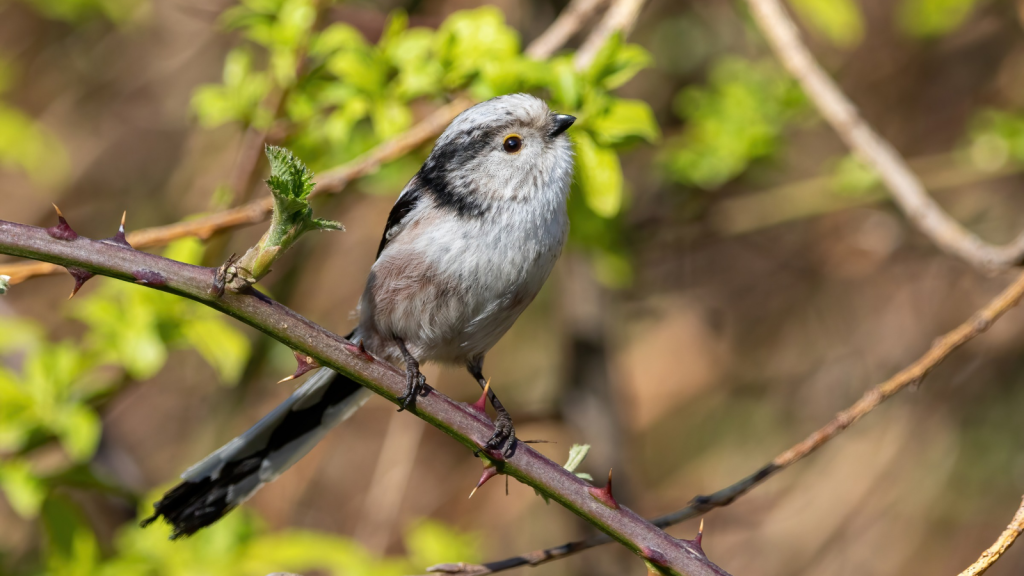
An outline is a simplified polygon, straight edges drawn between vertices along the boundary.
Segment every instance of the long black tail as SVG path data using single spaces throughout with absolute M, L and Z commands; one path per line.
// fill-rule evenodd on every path
M 161 516 L 173 525 L 172 539 L 190 535 L 216 521 L 255 493 L 262 485 L 275 479 L 308 452 L 329 430 L 352 414 L 364 403 L 371 393 L 353 380 L 325 368 L 320 370 L 286 400 L 246 432 L 234 439 L 182 474 L 183 482 L 166 493 L 155 505 L 155 513 L 141 523 L 144 527 Z

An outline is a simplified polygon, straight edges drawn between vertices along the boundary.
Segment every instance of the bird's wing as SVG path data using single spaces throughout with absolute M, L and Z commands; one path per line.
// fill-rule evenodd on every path
M 403 190 L 390 212 L 379 246 L 377 254 L 377 259 L 390 241 L 394 239 L 403 228 L 411 211 L 417 206 L 423 195 L 423 190 L 418 177 L 414 177 Z

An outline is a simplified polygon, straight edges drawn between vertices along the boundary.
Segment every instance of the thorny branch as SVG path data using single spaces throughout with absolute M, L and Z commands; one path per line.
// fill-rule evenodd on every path
M 651 520 L 656 527 L 665 528 L 702 515 L 716 508 L 727 506 L 774 474 L 809 455 L 870 412 L 886 400 L 907 387 L 920 384 L 928 373 L 962 345 L 984 332 L 1006 312 L 1017 305 L 1024 296 L 1024 272 L 1013 283 L 965 322 L 936 340 L 928 351 L 913 363 L 889 379 L 866 392 L 855 404 L 839 413 L 828 423 L 745 478 L 712 494 L 695 496 L 685 508 Z M 465 565 L 448 573 L 460 576 L 482 576 L 526 565 L 535 566 L 611 542 L 610 538 L 603 534 L 589 538 L 481 565 Z M 1024 519 L 1015 517 L 1015 525 L 1020 526 Z
M 455 117 L 474 103 L 468 96 L 460 96 L 439 108 L 405 132 L 377 146 L 349 162 L 319 174 L 317 185 L 312 195 L 339 193 L 352 181 L 372 173 L 382 165 L 406 155 L 442 132 Z M 172 224 L 136 230 L 128 236 L 128 241 L 137 248 L 149 248 L 163 246 L 175 240 L 186 237 L 196 237 L 205 240 L 224 230 L 264 223 L 272 214 L 273 199 L 267 197 L 247 202 L 243 205 L 196 218 L 191 218 Z M 584 25 L 590 12 L 600 7 L 606 0 L 575 0 L 552 24 L 547 30 L 526 48 L 525 53 L 536 60 L 550 57 Z M 16 284 L 37 276 L 61 273 L 61 267 L 45 262 L 0 264 L 0 274 L 10 276 L 10 284 Z M 262 142 L 253 147 L 258 155 L 262 150 Z
M 982 553 L 978 560 L 962 572 L 958 576 L 979 576 L 985 573 L 1013 544 L 1024 529 L 1024 499 L 1011 522 L 992 546 Z
M 214 290 L 218 269 L 189 265 L 136 250 L 124 241 L 123 231 L 112 239 L 96 241 L 77 235 L 61 216 L 58 226 L 45 229 L 0 220 L 0 253 L 43 261 L 77 270 L 84 276 L 102 275 L 146 286 L 200 302 L 250 325 L 304 355 L 355 380 L 396 404 L 406 388 L 404 374 L 386 362 L 378 361 L 353 344 L 315 324 L 251 288 L 234 293 Z M 521 442 L 511 457 L 504 459 L 500 452 L 483 450 L 494 428 L 482 405 L 459 403 L 431 389 L 408 410 L 481 455 L 487 479 L 496 472 L 510 475 L 567 508 L 637 553 L 654 573 L 693 576 L 728 576 L 705 556 L 698 541 L 677 540 L 614 500 L 609 486 L 597 489 Z
M 969 231 L 945 211 L 928 193 L 924 186 L 899 153 L 862 118 L 855 107 L 837 85 L 820 66 L 800 39 L 797 28 L 778 0 L 747 0 L 754 18 L 778 58 L 840 137 L 859 158 L 876 171 L 897 204 L 915 226 L 940 248 L 982 270 L 1004 269 L 1024 263 L 1024 232 L 1007 245 L 998 246 L 990 244 Z

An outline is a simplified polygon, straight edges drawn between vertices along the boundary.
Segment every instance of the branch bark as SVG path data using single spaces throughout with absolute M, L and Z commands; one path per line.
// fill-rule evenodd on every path
M 945 211 L 928 193 L 924 186 L 899 153 L 864 120 L 843 92 L 820 66 L 800 39 L 798 29 L 778 0 L 747 0 L 755 21 L 781 63 L 800 84 L 811 101 L 850 149 L 863 161 L 877 172 L 896 203 L 914 225 L 942 250 L 961 259 L 982 270 L 1004 269 L 1024 263 L 1024 233 L 1006 245 L 992 245 L 969 231 Z
M 982 553 L 978 560 L 962 572 L 958 576 L 979 576 L 985 573 L 1013 544 L 1024 529 L 1024 499 L 1011 522 L 992 546 Z
M 697 495 L 686 508 L 650 520 L 653 525 L 663 529 L 700 516 L 716 508 L 727 506 L 774 474 L 806 457 L 873 410 L 883 402 L 907 387 L 920 384 L 927 374 L 959 347 L 986 331 L 1003 315 L 1018 304 L 1024 295 L 1024 272 L 1015 281 L 970 318 L 935 341 L 927 352 L 910 365 L 889 379 L 866 392 L 855 404 L 839 413 L 831 421 L 748 476 L 710 495 Z M 613 541 L 602 533 L 584 540 L 572 542 L 481 565 L 465 565 L 458 576 L 483 576 L 526 565 L 535 566 L 565 557 Z M 1013 542 L 1011 538 L 1002 550 Z
M 295 350 L 355 380 L 394 403 L 405 390 L 405 375 L 389 364 L 371 358 L 349 342 L 252 289 L 217 296 L 217 270 L 177 262 L 136 250 L 116 240 L 93 240 L 77 235 L 66 225 L 45 229 L 0 220 L 0 253 L 38 260 L 143 285 L 200 302 L 251 326 Z M 527 484 L 580 516 L 639 555 L 655 573 L 694 576 L 728 576 L 706 557 L 697 542 L 675 539 L 614 500 L 609 490 L 596 489 L 525 444 L 518 444 L 513 456 L 504 460 L 499 452 L 483 452 L 484 464 Z M 452 400 L 432 389 L 408 410 L 474 451 L 482 450 L 494 428 L 482 409 Z

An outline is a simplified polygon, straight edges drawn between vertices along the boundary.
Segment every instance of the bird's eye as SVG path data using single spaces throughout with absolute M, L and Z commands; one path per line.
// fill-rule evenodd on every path
M 513 154 L 518 152 L 521 150 L 523 142 L 521 137 L 516 134 L 511 134 L 504 139 L 503 148 L 506 153 Z

